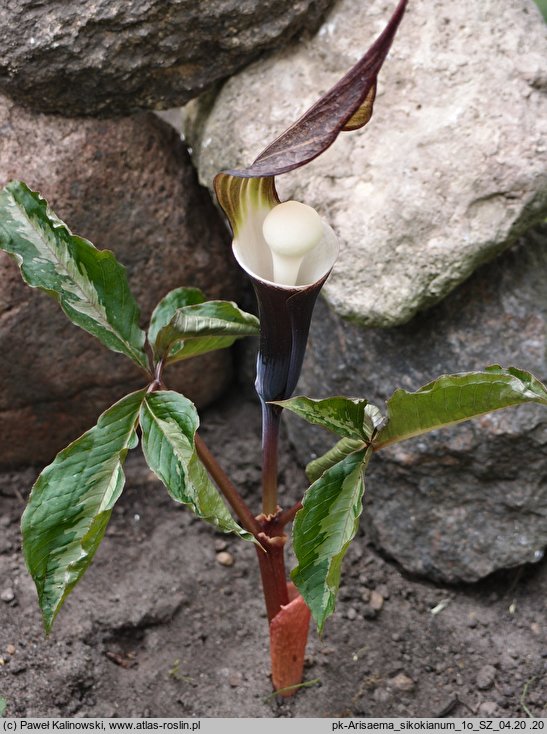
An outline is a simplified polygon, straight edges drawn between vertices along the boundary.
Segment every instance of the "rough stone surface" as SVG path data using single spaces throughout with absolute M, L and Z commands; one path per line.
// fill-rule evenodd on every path
M 475 581 L 498 569 L 540 559 L 547 539 L 547 411 L 540 405 L 526 405 L 493 413 L 448 429 L 437 431 L 382 450 L 374 456 L 368 468 L 364 526 L 369 537 L 408 571 L 446 582 Z M 493 362 L 526 368 L 543 380 L 547 377 L 546 351 L 547 295 L 547 226 L 524 238 L 517 246 L 482 268 L 437 306 L 406 325 L 392 329 L 362 329 L 339 318 L 320 300 L 315 312 L 306 360 L 297 392 L 314 397 L 341 394 L 364 397 L 381 407 L 397 386 L 412 391 L 443 373 L 480 369 Z M 303 463 L 333 445 L 333 436 L 292 416 L 287 425 Z
M 171 289 L 184 284 L 201 287 L 210 298 L 234 298 L 237 294 L 236 269 L 229 264 L 230 253 L 224 229 L 206 191 L 199 188 L 185 150 L 175 132 L 151 113 L 115 120 L 66 119 L 30 113 L 0 98 L 0 185 L 16 177 L 42 193 L 73 231 L 90 239 L 98 248 L 111 248 L 128 270 L 130 284 L 140 306 L 144 326 L 157 301 Z M 53 299 L 24 285 L 16 264 L 0 252 L 0 465 L 47 461 L 64 445 L 94 424 L 100 412 L 130 389 L 141 388 L 146 379 L 125 357 L 112 353 L 89 335 L 70 324 Z M 218 396 L 231 377 L 231 356 L 226 350 L 182 363 L 166 372 L 168 385 L 182 390 L 201 406 Z
M 124 114 L 137 108 L 162 109 L 183 104 L 213 82 L 226 77 L 262 52 L 282 45 L 304 28 L 315 29 L 330 0 L 264 0 L 258 3 L 253 0 L 208 0 L 202 3 L 191 0 L 134 0 L 130 2 L 113 2 L 107 0 L 37 3 L 33 0 L 4 3 L 0 9 L 0 27 L 10 29 L 3 36 L 0 58 L 0 88 L 17 100 L 39 111 L 69 115 L 92 114 Z
M 534 221 L 539 221 L 547 206 L 546 146 L 547 132 L 547 77 L 544 60 L 547 49 L 547 29 L 532 0 L 501 3 L 496 0 L 418 1 L 410 3 L 382 73 L 373 118 L 363 131 L 342 134 L 333 147 L 304 169 L 278 178 L 282 198 L 295 198 L 316 207 L 337 231 L 343 243 L 339 260 L 325 291 L 330 304 L 341 314 L 375 327 L 406 323 L 417 311 L 438 301 L 479 266 L 507 246 Z M 394 4 L 385 0 L 370 0 L 364 9 L 361 0 L 340 0 L 312 41 L 285 50 L 247 69 L 224 85 L 203 128 L 203 113 L 192 111 L 188 130 L 199 162 L 201 181 L 209 183 L 217 170 L 251 162 L 258 153 L 352 65 L 384 25 Z

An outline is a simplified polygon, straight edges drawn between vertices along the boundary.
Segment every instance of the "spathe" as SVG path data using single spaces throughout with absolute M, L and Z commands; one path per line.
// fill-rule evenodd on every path
M 259 303 L 261 322 L 261 343 L 257 366 L 257 389 L 262 401 L 285 399 L 290 396 L 298 380 L 315 300 L 333 265 L 338 251 L 338 244 L 332 230 L 325 224 L 325 235 L 318 247 L 306 256 L 300 270 L 297 286 L 289 287 L 274 283 L 271 254 L 262 234 L 262 225 L 269 211 L 279 203 L 274 176 L 300 167 L 319 155 L 332 144 L 340 132 L 355 130 L 365 125 L 371 118 L 378 74 L 387 54 L 406 7 L 407 0 L 400 0 L 386 28 L 360 60 L 298 120 L 266 148 L 248 168 L 219 173 L 215 178 L 215 189 L 219 203 L 228 217 L 233 231 L 233 251 L 236 259 L 252 280 Z

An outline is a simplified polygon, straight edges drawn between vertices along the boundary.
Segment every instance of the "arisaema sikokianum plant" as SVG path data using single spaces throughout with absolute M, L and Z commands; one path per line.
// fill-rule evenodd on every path
M 147 463 L 175 500 L 222 532 L 229 532 L 255 544 L 268 616 L 273 686 L 279 692 L 290 696 L 301 684 L 310 615 L 321 631 L 335 604 L 344 554 L 357 531 L 364 490 L 364 472 L 374 453 L 383 447 L 490 411 L 527 402 L 547 403 L 547 389 L 525 370 L 492 366 L 481 372 L 443 376 L 413 393 L 398 390 L 388 399 L 386 413 L 362 399 L 293 397 L 302 365 L 314 303 L 335 262 L 340 244 L 333 230 L 314 210 L 300 202 L 279 202 L 274 177 L 305 165 L 331 145 L 339 134 L 360 129 L 371 119 L 378 75 L 403 15 L 407 0 L 400 0 L 384 31 L 358 63 L 304 115 L 269 145 L 249 167 L 220 173 L 214 181 L 218 199 L 232 226 L 234 257 L 251 279 L 258 301 L 259 320 L 228 301 L 208 301 L 196 287 L 180 287 L 167 294 L 153 312 L 147 333 L 141 328 L 138 307 L 130 291 L 125 271 L 111 252 L 98 250 L 88 241 L 72 234 L 40 195 L 20 182 L 12 182 L 0 193 L 0 247 L 17 260 L 24 281 L 54 297 L 70 320 L 99 339 L 104 346 L 128 357 L 143 371 L 143 387 L 104 411 L 96 425 L 62 451 L 37 479 L 22 519 L 23 547 L 27 565 L 36 585 L 45 626 L 48 633 L 64 601 L 90 565 L 124 485 L 124 461 L 140 441 Z M 167 387 L 170 366 L 202 354 L 231 346 L 238 338 L 259 336 L 256 385 L 263 415 L 262 508 L 246 503 L 198 432 L 199 418 L 191 400 Z M 310 485 L 300 502 L 285 509 L 277 490 L 278 425 L 284 408 L 332 432 L 338 439 L 332 449 L 306 467 Z M 293 520 L 292 540 L 298 563 L 289 582 L 285 568 L 286 526 Z

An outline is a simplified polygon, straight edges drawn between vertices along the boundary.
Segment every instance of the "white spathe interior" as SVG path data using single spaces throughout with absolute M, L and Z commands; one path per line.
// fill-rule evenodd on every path
M 274 276 L 273 258 L 271 249 L 264 236 L 263 231 L 264 220 L 274 208 L 265 203 L 257 205 L 247 207 L 245 220 L 239 228 L 238 233 L 233 242 L 233 252 L 239 264 L 250 275 L 256 278 L 276 285 L 280 287 L 307 287 L 324 277 L 332 268 L 337 258 L 339 250 L 339 244 L 338 239 L 331 227 L 318 217 L 321 227 L 318 239 L 301 259 L 295 283 L 289 284 L 277 281 Z

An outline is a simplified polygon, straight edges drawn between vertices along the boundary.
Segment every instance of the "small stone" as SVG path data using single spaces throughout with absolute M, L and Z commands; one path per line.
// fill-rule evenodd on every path
M 400 673 L 390 680 L 390 685 L 397 690 L 402 691 L 408 692 L 413 690 L 415 686 L 415 682 L 408 676 L 404 673 Z
M 370 595 L 370 599 L 369 603 L 370 607 L 376 611 L 380 611 L 382 609 L 384 602 L 384 598 L 380 592 L 376 590 L 373 590 Z
M 10 587 L 6 587 L 0 594 L 0 598 L 3 602 L 8 603 L 14 600 L 15 598 L 15 594 L 12 588 Z
M 243 678 L 242 674 L 238 672 L 234 672 L 229 675 L 228 680 L 229 685 L 234 688 L 239 686 L 242 682 Z
M 476 683 L 477 687 L 481 690 L 485 690 L 491 687 L 494 683 L 496 674 L 496 670 L 493 666 L 488 664 L 480 668 L 477 674 L 476 679 Z
M 350 607 L 347 611 L 346 615 L 347 619 L 351 621 L 355 620 L 357 616 L 357 612 L 354 607 Z
M 473 628 L 477 627 L 477 618 L 475 613 L 473 612 L 472 612 L 468 615 L 467 620 L 467 625 L 469 628 Z
M 228 545 L 226 541 L 222 539 L 216 539 L 214 542 L 214 546 L 216 551 L 219 552 L 224 551 L 227 549 Z
M 513 669 L 517 667 L 517 663 L 509 653 L 506 649 L 500 654 L 499 661 L 500 665 L 503 670 L 509 670 Z
M 485 701 L 487 702 L 482 702 L 479 706 L 478 710 L 478 714 L 488 718 L 496 716 L 498 708 L 496 702 L 490 701 Z
M 232 554 L 226 551 L 223 551 L 216 554 L 216 561 L 221 565 L 226 567 L 230 567 L 234 565 L 235 560 Z
M 361 598 L 363 602 L 367 603 L 370 601 L 370 597 L 371 593 L 369 589 L 365 588 L 361 593 Z
M 12 644 L 8 644 L 6 648 L 6 653 L 11 656 L 12 654 L 13 656 L 16 652 L 16 647 Z
M 534 635 L 539 635 L 541 632 L 541 627 L 537 622 L 533 622 L 530 626 L 530 629 Z

